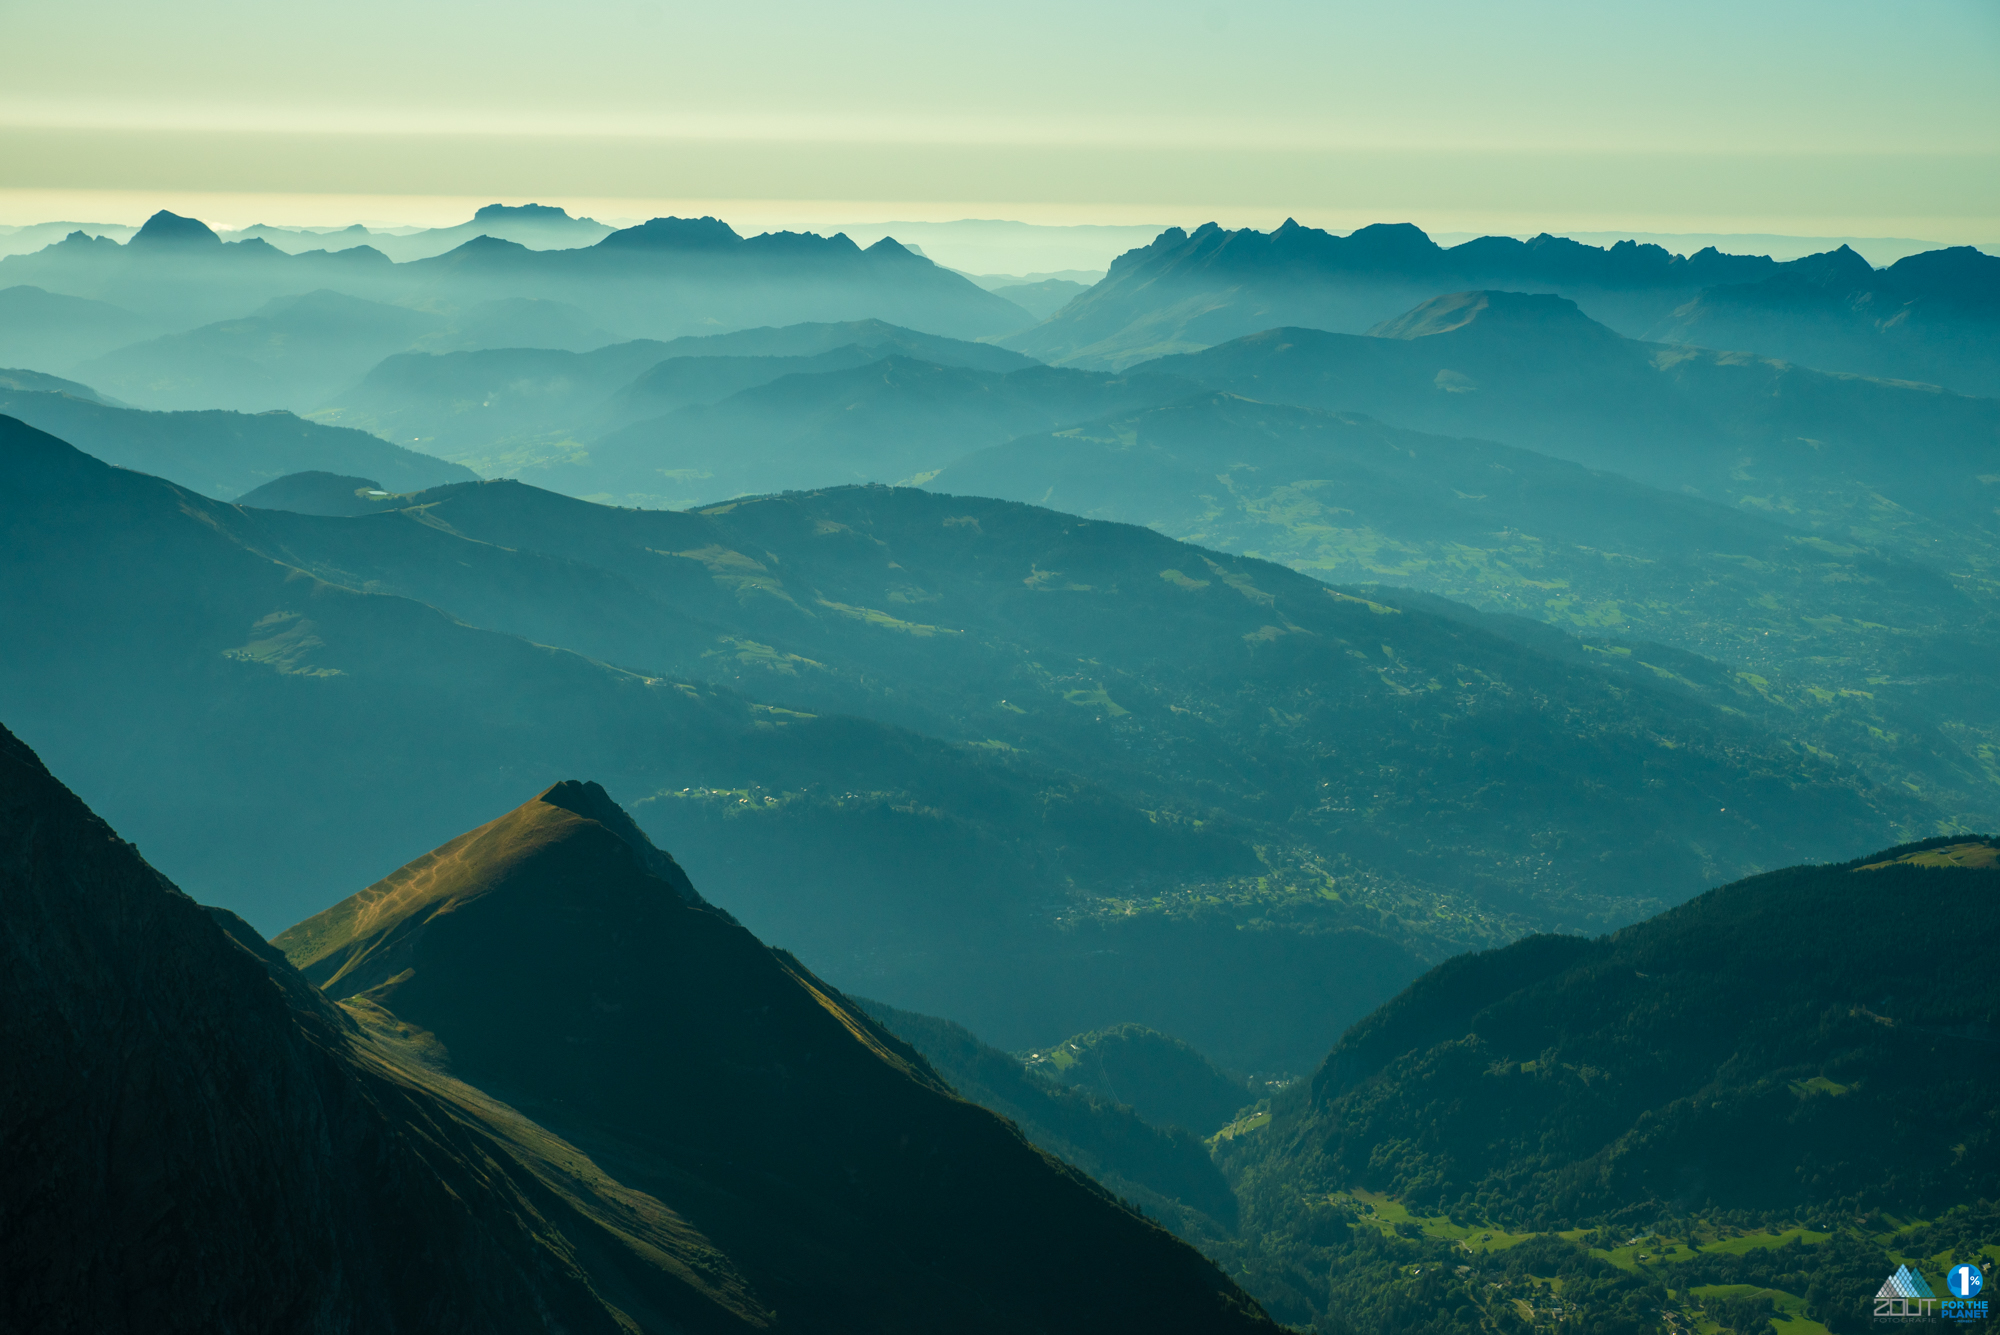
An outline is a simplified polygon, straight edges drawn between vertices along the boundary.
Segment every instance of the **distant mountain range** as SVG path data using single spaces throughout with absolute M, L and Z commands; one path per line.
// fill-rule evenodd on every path
M 724 334 L 619 343 L 577 353 L 521 347 L 445 354 L 407 353 L 388 357 L 349 390 L 332 398 L 315 416 L 319 420 L 358 427 L 472 464 L 492 475 L 569 462 L 587 444 L 612 431 L 695 404 L 710 403 L 787 376 L 860 367 L 897 355 L 941 366 L 1003 373 L 1038 365 L 1032 359 L 990 345 L 936 336 L 872 320 L 743 329 Z M 599 484 L 584 484 L 584 493 L 605 489 Z M 716 499 L 714 490 L 702 490 L 699 499 Z
M 953 1092 L 920 1056 L 787 954 L 770 950 L 704 900 L 596 785 L 566 781 L 266 944 L 239 917 L 195 905 L 63 787 L 12 734 L 0 729 L 0 1030 L 0 1132 L 11 1146 L 0 1180 L 18 1234 L 0 1259 L 0 1319 L 41 1328 L 103 1328 L 141 1317 L 149 1331 L 269 1328 L 275 1311 L 306 1327 L 403 1331 L 1050 1330 L 1275 1330 L 1254 1304 L 1207 1261 Z
M 1631 334 L 1641 332 L 1704 287 L 1767 278 L 1781 267 L 1765 257 L 1723 255 L 1710 248 L 1683 259 L 1659 247 L 1624 243 L 1601 249 L 1545 234 L 1527 242 L 1488 236 L 1446 250 L 1409 224 L 1377 224 L 1343 237 L 1289 221 L 1268 234 L 1207 224 L 1191 233 L 1170 227 L 1150 245 L 1119 256 L 1102 283 L 1043 324 L 1006 340 L 1007 344 L 1051 362 L 1112 370 L 1152 357 L 1194 350 L 1274 326 L 1293 325 L 1357 334 L 1443 291 L 1482 287 L 1522 291 L 1556 291 L 1579 300 L 1593 316 Z
M 385 358 L 414 348 L 436 351 L 511 347 L 521 343 L 555 349 L 590 349 L 617 342 L 617 336 L 593 325 L 582 310 L 556 302 L 520 298 L 483 303 L 446 316 L 321 290 L 293 297 L 273 298 L 252 315 L 130 345 L 78 365 L 77 373 L 148 408 L 185 410 L 220 408 L 254 412 L 322 407 Z
M 1966 246 L 1911 255 L 1879 271 L 1844 245 L 1834 252 L 1802 259 L 1761 281 L 1713 287 L 1673 313 L 1647 335 L 1664 341 L 1718 348 L 1750 349 L 1828 370 L 1935 383 L 1970 394 L 2000 395 L 2000 258 Z
M 559 249 L 593 244 L 615 228 L 588 218 L 573 218 L 560 208 L 535 204 L 516 206 L 494 204 L 481 207 L 467 223 L 444 227 L 371 227 L 357 223 L 342 227 L 293 227 L 258 224 L 217 233 L 226 242 L 257 240 L 289 254 L 369 245 L 399 262 L 439 254 L 482 234 L 540 249 Z M 58 221 L 18 227 L 0 227 L 0 254 L 33 253 L 80 230 L 90 237 L 104 237 L 123 244 L 141 229 L 138 225 Z
M 991 286 L 987 289 L 1027 310 L 1038 319 L 1045 319 L 1063 308 L 1071 301 L 1087 293 L 1093 285 L 1068 279 L 1052 278 L 1026 283 L 1019 283 Z
M 479 208 L 468 222 L 451 226 L 406 230 L 376 230 L 357 224 L 336 231 L 258 225 L 220 235 L 228 242 L 256 239 L 292 255 L 314 249 L 337 249 L 366 245 L 401 263 L 442 254 L 482 235 L 539 250 L 568 249 L 592 245 L 617 229 L 592 219 L 572 217 L 562 208 L 537 204 L 510 206 L 496 203 Z
M 1558 296 L 1471 291 L 1435 298 L 1362 336 L 1277 328 L 1191 355 L 1166 358 L 1135 368 L 1270 402 L 1364 413 L 1416 430 L 1494 439 L 1781 518 L 1800 526 L 1937 558 L 1976 534 L 1978 569 L 1995 560 L 1991 478 L 2000 464 L 2000 400 L 1968 397 L 1927 387 L 1819 372 L 1762 357 L 1624 340 Z M 1912 431 L 1924 437 L 1926 449 L 1912 452 L 1905 443 Z
M 708 403 L 695 403 L 605 434 L 580 453 L 521 475 L 569 494 L 646 507 L 679 508 L 722 497 L 862 482 L 922 480 L 961 453 L 1025 434 L 1177 397 L 1186 387 L 1163 379 L 1137 381 L 1040 365 L 1006 373 L 951 367 L 895 356 L 833 371 L 809 367 Z
M 1473 292 L 1434 300 L 1367 337 L 1283 328 L 1130 370 L 1215 387 L 1210 394 L 1000 445 L 948 466 L 926 485 L 943 491 L 1008 497 L 1102 519 L 1146 523 L 1183 540 L 1280 561 L 1328 580 L 1411 585 L 1497 611 L 1545 620 L 1725 706 L 1783 718 L 1829 752 L 1893 773 L 1976 825 L 2000 821 L 2000 791 L 1979 747 L 2000 700 L 2000 642 L 1989 591 L 2000 563 L 1992 481 L 2000 476 L 2000 403 L 1903 384 L 1819 373 L 1767 360 L 1622 340 L 1555 296 Z M 1449 435 L 1419 435 L 1361 417 L 1351 410 Z M 1677 660 L 1697 654 L 1727 669 Z
M 421 308 L 456 319 L 497 302 L 547 302 L 560 332 L 598 325 L 620 337 L 668 338 L 759 325 L 877 318 L 961 339 L 1014 332 L 1034 319 L 1023 309 L 885 239 L 864 251 L 845 238 L 783 233 L 743 238 L 717 219 L 660 219 L 616 232 L 580 249 L 537 250 L 482 234 L 441 255 L 397 264 L 371 245 L 288 254 L 257 238 L 227 243 L 198 221 L 162 211 L 125 243 L 77 234 L 36 253 L 0 258 L 0 288 L 27 286 L 111 305 L 169 332 L 239 318 L 273 300 L 324 289 L 351 297 Z M 69 366 L 29 362 L 31 368 L 61 373 Z M 535 321 L 515 321 L 520 332 L 531 332 Z M 536 338 L 531 346 L 568 346 Z
M 1489 236 L 1446 249 L 1409 224 L 1365 226 L 1345 238 L 1289 222 L 1270 233 L 1205 226 L 1190 234 L 1177 228 L 1115 260 L 1105 280 L 1032 329 L 1010 336 L 1003 343 L 1048 362 L 1115 371 L 1145 360 L 1205 348 L 1274 327 L 1295 326 L 1358 334 L 1440 293 L 1477 289 L 1559 294 L 1621 334 L 1781 357 L 1828 369 L 1924 381 L 1971 393 L 2000 393 L 2000 363 L 1993 362 L 2000 311 L 2000 258 L 1965 247 L 1910 256 L 1878 273 L 1848 248 L 1784 263 L 1706 249 L 1683 259 L 1658 246 L 1623 242 L 1604 249 L 1545 235 L 1526 242 Z

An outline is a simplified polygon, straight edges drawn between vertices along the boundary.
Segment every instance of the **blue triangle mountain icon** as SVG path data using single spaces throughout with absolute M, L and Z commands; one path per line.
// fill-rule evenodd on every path
M 1876 1296 L 1882 1298 L 1928 1299 L 1936 1297 L 1919 1270 L 1914 1271 L 1905 1265 L 1899 1265 L 1897 1271 L 1886 1280 Z

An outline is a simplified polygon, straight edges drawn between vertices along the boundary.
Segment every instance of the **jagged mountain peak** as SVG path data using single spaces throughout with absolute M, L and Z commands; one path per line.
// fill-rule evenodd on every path
M 670 884 L 685 902 L 694 905 L 706 905 L 685 872 L 671 855 L 656 846 L 624 809 L 615 802 L 601 785 L 593 781 L 563 780 L 545 791 L 537 800 L 599 823 L 616 835 L 628 846 L 648 872 Z
M 650 219 L 642 224 L 614 232 L 598 243 L 599 247 L 609 249 L 643 248 L 650 249 L 717 249 L 742 244 L 743 238 L 728 224 L 712 216 L 690 219 L 669 216 Z
M 1802 284 L 1829 287 L 1845 284 L 1867 284 L 1874 278 L 1875 270 L 1866 259 L 1843 243 L 1834 250 L 1807 256 L 1793 262 L 1777 280 L 1791 286 Z
M 648 882 L 670 892 L 676 903 L 702 904 L 679 865 L 652 844 L 599 785 L 571 780 L 558 783 L 536 798 L 404 865 L 378 882 L 274 938 L 274 942 L 314 982 L 339 998 L 378 987 L 408 969 L 415 940 L 430 923 L 491 895 L 524 901 L 515 911 L 536 914 L 550 911 L 577 884 L 613 885 L 643 897 Z

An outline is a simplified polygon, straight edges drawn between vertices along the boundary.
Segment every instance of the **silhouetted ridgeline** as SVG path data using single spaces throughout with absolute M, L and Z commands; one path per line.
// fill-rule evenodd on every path
M 1269 233 L 1205 225 L 1191 234 L 1176 228 L 1115 260 L 1105 280 L 1041 324 L 1003 341 L 1052 363 L 1116 370 L 1141 360 L 1200 348 L 1280 325 L 1357 334 L 1441 292 L 1480 288 L 1562 294 L 1620 333 L 1753 351 L 1841 370 L 1918 379 L 1977 393 L 1996 392 L 1996 280 L 2000 259 L 1964 247 L 1907 257 L 1879 274 L 1847 249 L 1788 262 L 1702 250 L 1690 258 L 1627 241 L 1605 249 L 1543 234 L 1527 242 L 1491 236 L 1443 249 L 1411 224 L 1375 224 L 1344 237 L 1289 222 Z
M 461 307 L 504 298 L 565 302 L 628 337 L 663 337 L 758 325 L 875 318 L 958 338 L 1009 333 L 1033 321 L 1026 311 L 884 238 L 865 250 L 843 236 L 773 233 L 743 239 L 720 220 L 663 218 L 617 232 L 586 248 L 542 251 L 481 234 L 443 255 L 397 264 L 370 245 L 287 254 L 258 238 L 226 243 L 201 222 L 162 211 L 125 244 L 78 233 L 39 252 L 0 259 L 0 287 L 32 285 L 113 305 L 185 328 L 238 315 L 276 297 L 322 289 L 384 302 L 420 295 Z

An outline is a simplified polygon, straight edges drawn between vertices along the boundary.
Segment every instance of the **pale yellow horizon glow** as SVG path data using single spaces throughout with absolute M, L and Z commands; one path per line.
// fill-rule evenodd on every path
M 277 8 L 236 0 L 170 7 L 143 0 L 107 0 L 93 7 L 17 7 L 8 24 L 16 61 L 0 94 L 0 221 L 131 221 L 164 206 L 222 225 L 462 222 L 472 202 L 542 202 L 612 218 L 709 211 L 744 230 L 885 218 L 1270 225 L 1289 217 L 1343 231 L 1373 221 L 1412 221 L 1435 232 L 1609 230 L 1905 236 L 1972 245 L 2000 242 L 2000 9 L 1988 0 L 1936 0 L 1908 5 L 1691 0 L 1667 10 L 1549 0 L 1415 0 L 1394 6 L 1276 0 L 920 5 L 903 0 L 719 5 L 593 0 L 558 11 L 513 0 L 342 0 Z

